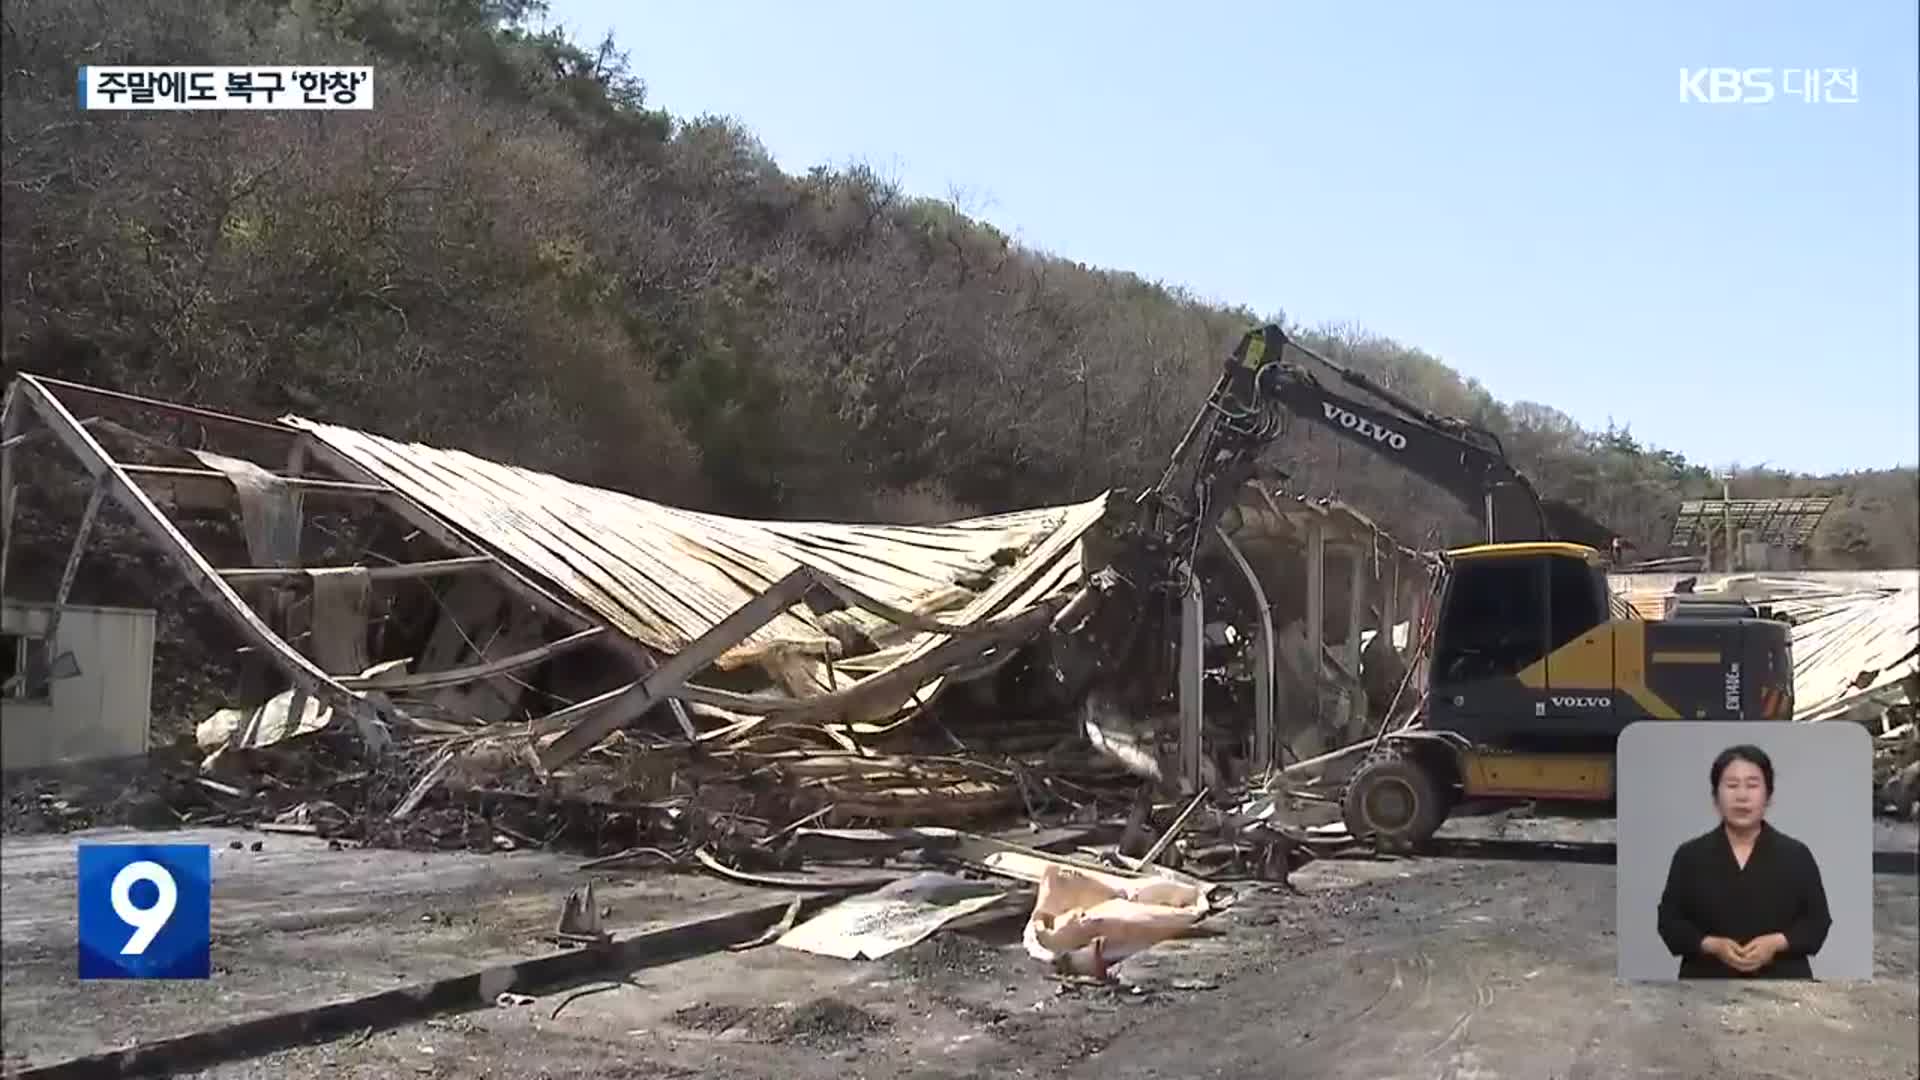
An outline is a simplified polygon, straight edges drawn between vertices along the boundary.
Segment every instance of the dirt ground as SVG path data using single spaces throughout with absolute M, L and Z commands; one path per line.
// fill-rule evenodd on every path
M 843 962 L 773 946 L 710 955 L 549 994 L 528 1005 L 492 1007 L 220 1066 L 195 1075 L 211 1079 L 428 1077 L 523 1078 L 950 1078 L 986 1076 L 1437 1078 L 1563 1078 L 1633 1077 L 1906 1080 L 1920 1072 L 1920 1016 L 1916 1016 L 1917 883 L 1911 868 L 1877 875 L 1875 982 L 1722 987 L 1619 983 L 1614 980 L 1612 867 L 1602 860 L 1542 861 L 1495 841 L 1462 847 L 1475 856 L 1315 863 L 1293 875 L 1299 894 L 1269 887 L 1246 891 L 1201 934 L 1128 960 L 1118 970 L 1129 985 L 1109 989 L 1060 983 L 1025 955 L 1017 941 L 1021 900 L 1010 901 L 1006 916 L 875 962 Z M 1491 831 L 1604 842 L 1590 823 L 1496 823 Z M 13 929 L 8 930 L 6 1011 L 10 1057 L 17 1027 Z M 1916 834 L 1909 827 L 1885 832 L 1877 846 L 1912 852 Z M 471 879 L 459 891 L 484 905 Z M 405 942 L 382 970 L 401 966 Z M 62 1008 L 90 1008 L 71 996 Z

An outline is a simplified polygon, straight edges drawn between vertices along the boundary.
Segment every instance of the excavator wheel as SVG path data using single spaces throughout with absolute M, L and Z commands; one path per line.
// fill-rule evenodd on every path
M 1372 841 L 1382 851 L 1413 851 L 1424 845 L 1444 822 L 1448 808 L 1436 778 L 1419 760 L 1396 749 L 1386 749 L 1368 756 L 1349 777 L 1342 800 L 1343 817 L 1349 833 L 1357 839 Z

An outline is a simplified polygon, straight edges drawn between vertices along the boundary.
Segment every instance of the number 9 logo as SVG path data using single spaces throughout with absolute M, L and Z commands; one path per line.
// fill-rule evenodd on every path
M 116 917 L 136 930 L 119 951 L 121 955 L 142 955 L 168 923 L 177 905 L 178 891 L 174 877 L 164 865 L 148 860 L 127 863 L 115 876 L 110 887 L 110 902 Z M 141 908 L 132 903 L 132 887 L 142 881 L 152 883 L 158 891 L 152 906 Z

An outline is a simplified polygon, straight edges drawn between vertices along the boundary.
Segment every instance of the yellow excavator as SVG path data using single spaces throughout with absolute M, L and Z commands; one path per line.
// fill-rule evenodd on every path
M 1432 836 L 1459 801 L 1489 799 L 1611 801 L 1615 792 L 1613 746 L 1623 728 L 1639 720 L 1789 720 L 1793 711 L 1790 627 L 1741 602 L 1696 607 L 1665 619 L 1645 620 L 1609 592 L 1604 561 L 1595 549 L 1570 542 L 1499 542 L 1450 551 L 1433 633 L 1423 714 L 1418 728 L 1386 735 L 1349 776 L 1341 803 L 1349 832 L 1397 848 L 1416 847 Z
M 1573 506 L 1541 500 L 1492 433 L 1459 419 L 1438 416 L 1293 342 L 1277 325 L 1266 325 L 1244 335 L 1158 486 L 1136 500 L 1141 512 L 1076 602 L 1089 636 L 1111 642 L 1098 664 L 1083 666 L 1083 681 L 1132 684 L 1142 710 L 1164 685 L 1151 624 L 1168 625 L 1198 547 L 1290 416 L 1321 424 L 1456 495 L 1486 527 L 1487 543 L 1444 552 L 1446 570 L 1433 612 L 1423 709 L 1415 728 L 1383 735 L 1347 778 L 1341 804 L 1349 832 L 1385 847 L 1416 848 L 1465 800 L 1613 800 L 1615 740 L 1627 725 L 1643 719 L 1789 720 L 1793 712 L 1790 627 L 1740 602 L 1693 604 L 1664 619 L 1644 620 L 1608 587 L 1606 551 L 1614 535 Z

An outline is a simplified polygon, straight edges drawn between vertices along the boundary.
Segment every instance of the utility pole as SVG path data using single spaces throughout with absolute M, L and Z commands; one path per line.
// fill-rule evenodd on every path
M 1731 527 L 1730 484 L 1733 474 L 1729 468 L 1721 477 L 1723 483 L 1722 520 L 1726 554 L 1725 570 L 1730 574 L 1735 573 L 1735 551 L 1736 541 Z

